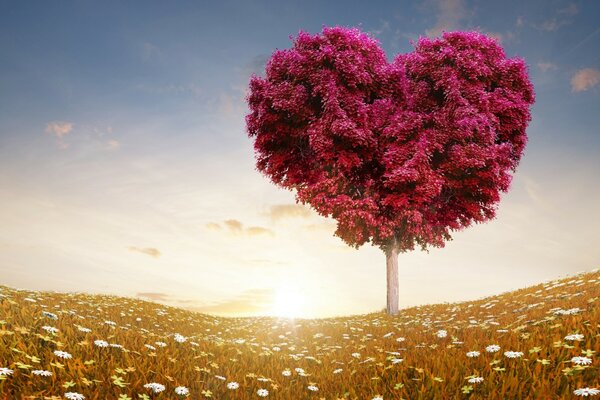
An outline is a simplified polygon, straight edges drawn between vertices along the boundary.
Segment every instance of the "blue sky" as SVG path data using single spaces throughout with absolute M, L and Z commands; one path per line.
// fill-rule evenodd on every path
M 593 1 L 555 1 L 499 2 L 455 0 L 388 2 L 87 2 L 1 2 L 0 9 L 0 202 L 0 284 L 39 289 L 109 293 L 147 298 L 204 311 L 239 314 L 271 313 L 284 292 L 296 293 L 299 314 L 316 316 L 366 312 L 381 309 L 385 302 L 385 261 L 380 250 L 367 246 L 354 251 L 332 236 L 334 223 L 293 205 L 293 194 L 278 189 L 254 170 L 251 140 L 246 137 L 243 118 L 247 111 L 243 98 L 250 74 L 260 73 L 273 49 L 290 47 L 290 37 L 302 30 L 317 34 L 324 25 L 357 26 L 378 38 L 389 58 L 412 50 L 411 41 L 446 31 L 475 29 L 499 38 L 508 56 L 525 58 L 537 94 L 527 147 L 510 192 L 504 196 L 496 220 L 456 234 L 445 249 L 400 255 L 401 305 L 476 298 L 600 266 L 600 250 L 595 239 L 600 228 L 600 40 L 600 3 Z

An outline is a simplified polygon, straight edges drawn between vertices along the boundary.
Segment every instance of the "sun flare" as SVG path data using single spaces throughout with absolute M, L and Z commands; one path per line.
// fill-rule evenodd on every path
M 292 286 L 285 285 L 279 288 L 276 292 L 274 299 L 272 310 L 272 315 L 279 317 L 292 318 L 301 316 L 305 311 L 306 302 L 305 297 L 298 289 Z

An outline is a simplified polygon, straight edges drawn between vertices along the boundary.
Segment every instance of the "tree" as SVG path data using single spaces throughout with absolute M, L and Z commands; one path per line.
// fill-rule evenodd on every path
M 298 33 L 291 49 L 275 50 L 267 64 L 265 77 L 252 76 L 247 97 L 250 112 L 246 117 L 248 136 L 253 139 L 257 169 L 281 187 L 295 191 L 297 202 L 309 205 L 320 214 L 337 220 L 336 236 L 355 249 L 368 242 L 384 250 L 387 267 L 387 313 L 396 314 L 398 310 L 398 254 L 418 248 L 443 247 L 446 240 L 451 240 L 451 232 L 494 218 L 501 192 L 507 191 L 526 144 L 526 127 L 531 119 L 529 109 L 535 98 L 524 61 L 517 58 L 507 59 L 502 48 L 495 40 L 477 32 L 453 32 L 436 39 L 420 38 L 412 53 L 397 56 L 390 64 L 376 40 L 356 29 L 325 27 L 321 34 Z

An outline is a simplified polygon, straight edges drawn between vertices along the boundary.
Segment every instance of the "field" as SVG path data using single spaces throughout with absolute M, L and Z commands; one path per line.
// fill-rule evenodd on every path
M 420 306 L 403 310 L 395 318 L 379 313 L 341 318 L 306 320 L 286 320 L 271 318 L 224 318 L 201 314 L 128 298 L 25 291 L 0 286 L 0 399 L 196 399 L 360 399 L 571 399 L 597 395 L 593 388 L 600 388 L 599 360 L 600 342 L 600 273 L 595 271 L 471 302 Z

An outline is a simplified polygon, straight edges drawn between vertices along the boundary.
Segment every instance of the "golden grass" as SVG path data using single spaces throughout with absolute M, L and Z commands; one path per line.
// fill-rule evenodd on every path
M 379 313 L 341 318 L 310 320 L 281 320 L 274 318 L 220 318 L 128 298 L 24 291 L 0 286 L 0 399 L 64 399 L 67 392 L 80 393 L 87 399 L 180 399 L 174 390 L 179 386 L 187 387 L 190 399 L 260 399 L 257 389 L 268 389 L 267 399 L 347 399 L 370 400 L 379 396 L 385 399 L 554 399 L 577 398 L 573 392 L 580 388 L 600 386 L 598 368 L 600 313 L 597 303 L 600 293 L 600 273 L 593 272 L 472 302 L 421 306 L 404 310 L 395 318 Z M 164 385 L 166 391 L 156 394 L 144 386 L 152 381 Z M 577 355 L 592 359 L 591 365 L 578 366 L 570 360 Z M 72 359 L 63 359 L 55 355 L 56 350 L 70 352 Z M 47 370 L 53 374 L 48 377 L 34 375 L 33 370 Z M 486 352 L 486 345 L 499 344 L 500 352 Z M 507 358 L 505 351 L 523 352 L 520 358 Z M 583 340 L 565 340 L 566 335 L 583 334 Z M 96 340 L 123 347 L 97 347 Z M 227 383 L 239 382 L 239 389 L 227 389 Z M 480 351 L 479 357 L 466 357 L 469 351 Z M 175 341 L 175 332 L 185 337 L 185 342 Z M 467 382 L 474 377 L 484 378 L 479 384 Z M 46 330 L 43 326 L 59 329 L 55 334 Z M 437 337 L 440 330 L 447 331 L 447 337 Z M 309 385 L 315 386 L 319 391 L 308 390 Z M 89 328 L 91 332 L 80 331 L 79 327 Z M 292 376 L 282 375 L 288 369 Z M 301 367 L 306 374 L 296 372 Z

